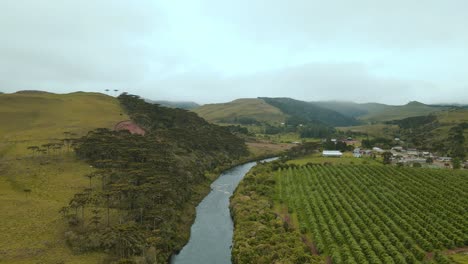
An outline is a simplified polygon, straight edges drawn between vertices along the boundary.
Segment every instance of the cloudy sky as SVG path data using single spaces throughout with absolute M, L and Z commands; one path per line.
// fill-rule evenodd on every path
M 78 91 L 103 91 L 107 89 L 117 89 L 152 99 L 189 100 L 201 103 L 229 101 L 239 97 L 282 96 L 305 100 L 350 100 L 360 102 L 374 101 L 383 103 L 400 104 L 413 100 L 429 103 L 448 102 L 468 103 L 468 0 L 327 0 L 133 0 L 0 0 L 0 91 L 9 92 L 34 89 L 63 93 Z

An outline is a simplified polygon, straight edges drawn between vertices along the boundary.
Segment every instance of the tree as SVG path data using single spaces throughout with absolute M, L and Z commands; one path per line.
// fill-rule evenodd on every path
M 433 158 L 432 157 L 428 157 L 426 160 L 426 163 L 431 164 L 433 163 Z
M 454 158 L 452 161 L 453 170 L 454 169 L 460 169 L 461 167 L 461 160 L 458 158 Z
M 88 178 L 89 178 L 89 187 L 92 188 L 92 178 L 96 177 L 96 174 L 94 173 L 90 173 L 85 176 Z
M 37 146 L 31 146 L 27 147 L 27 149 L 32 151 L 33 157 L 35 153 L 35 152 L 39 150 L 39 147 Z
M 384 152 L 382 155 L 383 159 L 383 164 L 391 164 L 391 159 L 393 155 L 392 153 L 387 151 L 388 152 Z

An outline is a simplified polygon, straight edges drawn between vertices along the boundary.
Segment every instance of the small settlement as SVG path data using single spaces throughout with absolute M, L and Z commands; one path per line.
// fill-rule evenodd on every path
M 452 158 L 443 156 L 438 156 L 428 151 L 420 150 L 413 148 L 405 148 L 402 146 L 395 146 L 390 149 L 383 149 L 378 147 L 374 147 L 371 149 L 366 149 L 356 146 L 360 146 L 360 142 L 351 138 L 345 139 L 331 139 L 330 141 L 336 144 L 339 142 L 346 143 L 347 146 L 355 146 L 352 155 L 354 158 L 373 157 L 379 156 L 387 152 L 392 154 L 390 159 L 392 164 L 396 164 L 406 166 L 412 166 L 416 163 L 426 166 L 433 167 L 452 167 Z M 322 157 L 334 157 L 339 158 L 343 156 L 343 152 L 336 150 L 322 150 Z M 468 161 L 465 162 L 460 165 L 466 169 L 468 169 Z M 402 143 L 398 138 L 398 143 Z

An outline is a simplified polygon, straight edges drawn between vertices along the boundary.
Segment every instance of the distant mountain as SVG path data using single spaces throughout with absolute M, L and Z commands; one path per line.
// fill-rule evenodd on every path
M 410 117 L 421 116 L 456 107 L 453 105 L 427 105 L 416 101 L 412 101 L 405 105 L 389 105 L 377 103 L 361 103 L 333 101 L 319 101 L 310 103 L 312 104 L 335 111 L 347 116 L 356 118 L 356 119 L 364 121 L 379 122 L 402 119 Z
M 149 103 L 158 104 L 165 107 L 174 108 L 179 108 L 189 110 L 199 107 L 200 105 L 194 102 L 188 101 L 173 101 L 159 100 L 153 101 L 155 100 L 145 99 L 145 101 Z
M 324 108 L 335 111 L 342 114 L 343 115 L 355 118 L 364 115 L 368 113 L 368 109 L 363 105 L 356 103 L 352 102 L 338 101 L 318 101 L 316 102 L 310 102 L 311 104 Z
M 275 98 L 261 97 L 261 99 L 271 105 L 276 107 L 286 114 L 293 117 L 310 122 L 316 122 L 331 126 L 352 126 L 361 123 L 353 117 L 345 115 L 337 111 L 333 110 L 310 103 L 289 98 Z
M 238 99 L 231 102 L 218 104 L 207 104 L 194 109 L 192 110 L 202 117 L 211 122 L 220 123 L 240 123 L 246 124 L 258 122 L 266 122 L 271 124 L 284 122 L 288 116 L 281 111 L 281 110 L 267 103 L 263 100 L 250 98 L 251 99 Z
M 409 117 L 422 116 L 441 111 L 452 107 L 437 107 L 424 104 L 416 101 L 412 101 L 405 105 L 398 106 L 377 104 L 372 103 L 368 104 L 362 104 L 367 107 L 368 113 L 362 116 L 359 116 L 358 118 L 365 121 L 375 121 L 373 122 L 396 120 L 407 118 Z

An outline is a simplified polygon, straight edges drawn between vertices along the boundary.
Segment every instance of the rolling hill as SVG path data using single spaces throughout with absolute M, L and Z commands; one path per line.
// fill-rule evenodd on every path
M 448 109 L 454 108 L 454 106 L 446 105 L 443 106 L 429 105 L 414 101 L 404 105 L 390 105 L 375 103 L 362 103 L 362 104 L 351 102 L 329 101 L 320 101 L 318 102 L 311 102 L 312 104 L 338 112 L 344 115 L 356 118 L 365 122 L 382 122 L 402 119 L 410 117 L 426 115 Z
M 97 93 L 89 93 L 79 92 L 67 94 L 55 94 L 44 92 L 20 92 L 13 94 L 4 94 L 0 95 L 0 119 L 3 123 L 0 127 L 0 157 L 7 154 L 11 155 L 16 153 L 21 154 L 25 152 L 28 145 L 46 143 L 53 139 L 62 138 L 64 132 L 70 132 L 79 136 L 83 135 L 92 129 L 100 127 L 112 128 L 118 122 L 129 118 L 123 111 L 115 98 L 105 95 Z
M 35 145 L 39 146 L 65 137 L 64 132 L 72 133 L 77 137 L 86 134 L 89 130 L 101 127 L 112 128 L 119 121 L 128 119 L 115 98 L 97 93 L 86 93 L 56 94 L 33 91 L 25 91 L 20 93 L 0 95 L 0 119 L 3 123 L 0 127 L 0 194 L 0 208 L 2 208 L 0 231 L 2 235 L 0 239 L 0 263 L 60 263 L 66 260 L 70 263 L 97 263 L 104 258 L 104 254 L 94 254 L 74 255 L 64 242 L 63 234 L 66 227 L 58 211 L 78 190 L 87 187 L 90 181 L 83 176 L 92 171 L 87 163 L 75 159 L 62 148 L 62 156 L 55 152 L 46 159 L 34 157 L 27 147 Z
M 305 122 L 317 123 L 321 123 L 330 126 L 350 126 L 359 124 L 359 121 L 352 117 L 344 115 L 336 111 L 315 105 L 310 103 L 289 98 L 274 98 L 262 97 L 262 99 L 269 104 L 278 108 L 284 113 L 288 115 L 296 118 Z
M 360 123 L 352 117 L 346 116 L 333 110 L 318 106 L 305 102 L 288 98 L 272 98 L 262 97 L 255 99 L 238 99 L 228 103 L 216 104 L 210 104 L 204 105 L 193 110 L 202 117 L 211 122 L 218 123 L 242 123 L 246 124 L 250 122 L 263 122 L 271 124 L 276 124 L 284 122 L 289 118 L 293 117 L 304 122 L 313 122 L 331 126 L 340 126 L 355 125 Z
M 195 210 L 195 206 L 209 189 L 209 185 L 219 170 L 250 158 L 245 142 L 231 133 L 228 129 L 211 124 L 188 110 L 167 108 L 144 102 L 138 96 L 123 94 L 116 98 L 96 93 L 55 94 L 36 91 L 23 91 L 16 94 L 0 94 L 0 120 L 4 122 L 0 128 L 0 207 L 3 211 L 0 215 L 0 263 L 100 263 L 133 257 L 130 250 L 118 251 L 113 245 L 117 239 L 106 240 L 108 232 L 118 232 L 130 226 L 131 235 L 140 239 L 138 243 L 156 235 L 146 229 L 146 224 L 175 233 L 169 237 L 160 234 L 154 241 L 164 252 L 158 252 L 158 263 L 163 262 L 177 249 L 186 243 Z M 110 189 L 114 192 L 122 191 L 121 187 L 137 190 L 144 181 L 144 189 L 158 194 L 158 199 L 168 208 L 162 209 L 146 191 L 134 193 L 147 211 L 152 210 L 143 220 L 141 210 L 136 216 L 132 206 L 128 208 L 122 204 L 134 204 L 134 200 L 122 203 L 123 195 L 116 195 L 115 207 L 104 199 L 103 192 Z M 130 119 L 132 125 L 145 129 L 145 136 L 131 134 L 125 131 L 114 131 L 115 124 Z M 160 217 L 164 214 L 164 221 L 156 223 L 152 213 Z M 77 200 L 82 202 L 81 208 L 77 207 Z M 107 222 L 102 220 L 107 210 Z M 91 180 L 99 174 L 101 179 Z M 110 173 L 107 179 L 102 173 Z M 140 219 L 137 226 L 134 219 Z
M 261 99 L 238 99 L 228 103 L 214 104 L 207 104 L 194 109 L 193 111 L 208 121 L 216 123 L 235 123 L 240 119 L 251 119 L 259 122 L 278 123 L 284 122 L 288 116 L 281 111 L 281 110 L 267 103 Z

